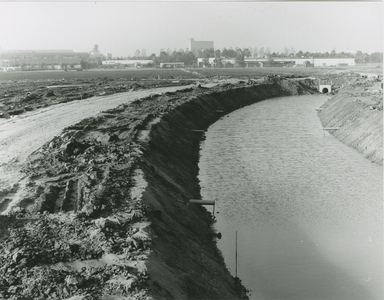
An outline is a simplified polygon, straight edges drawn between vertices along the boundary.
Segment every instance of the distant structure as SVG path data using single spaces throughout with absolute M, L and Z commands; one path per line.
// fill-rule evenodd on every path
M 160 63 L 160 68 L 184 68 L 184 62 L 168 62 L 166 63 Z
M 155 66 L 153 60 L 108 60 L 106 61 L 102 61 L 102 66 L 105 68 L 124 69 L 122 68 L 146 68 Z
M 215 48 L 214 47 L 214 42 L 212 41 L 196 41 L 192 38 L 190 39 L 189 40 L 189 50 L 195 54 L 196 56 L 199 49 L 200 50 Z
M 0 50 L 0 71 L 29 70 L 82 70 L 83 61 L 89 57 L 88 52 L 75 52 L 72 50 Z
M 273 63 L 269 62 L 267 58 L 245 58 L 244 61 L 246 67 L 264 67 L 268 66 L 279 67 L 335 67 L 341 67 L 354 66 L 356 65 L 355 58 L 273 58 Z
M 98 46 L 99 45 L 95 44 L 93 49 L 89 52 L 91 53 L 89 53 L 91 58 L 97 58 L 101 56 L 101 54 L 98 48 Z
M 90 55 L 86 52 L 75 52 L 72 50 L 0 50 L 0 59 L 20 59 L 31 58 L 40 59 L 61 58 L 86 58 Z

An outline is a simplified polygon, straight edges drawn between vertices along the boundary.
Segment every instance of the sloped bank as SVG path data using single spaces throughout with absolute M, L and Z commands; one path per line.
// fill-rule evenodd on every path
M 274 79 L 268 83 L 259 85 L 225 86 L 212 89 L 199 88 L 149 97 L 121 106 L 80 122 L 68 128 L 30 157 L 25 167 L 26 183 L 22 191 L 12 191 L 20 194 L 19 209 L 15 209 L 7 216 L 0 216 L 1 240 L 3 246 L 0 250 L 0 297 L 14 299 L 68 299 L 75 296 L 79 299 L 167 299 L 246 299 L 245 289 L 239 280 L 231 276 L 215 243 L 217 235 L 212 228 L 213 218 L 202 206 L 189 204 L 189 199 L 200 198 L 198 174 L 199 145 L 202 134 L 191 130 L 204 130 L 224 114 L 244 106 L 267 98 L 308 93 L 312 90 L 312 81 L 293 81 Z
M 224 265 L 224 261 L 215 244 L 215 234 L 212 230 L 212 216 L 203 208 L 195 204 L 188 204 L 189 199 L 200 199 L 200 192 L 198 176 L 199 144 L 203 134 L 193 130 L 204 130 L 223 115 L 239 108 L 268 98 L 287 95 L 307 93 L 310 88 L 297 82 L 282 81 L 271 85 L 235 88 L 227 91 L 208 92 L 200 96 L 190 98 L 184 103 L 161 117 L 159 122 L 151 125 L 151 130 L 146 142 L 142 169 L 148 184 L 143 195 L 143 201 L 159 214 L 160 218 L 153 218 L 151 227 L 155 237 L 154 241 L 155 245 L 154 250 L 151 254 L 147 266 L 152 279 L 151 288 L 155 299 L 231 299 L 246 298 L 244 290 L 239 284 L 229 273 Z
M 343 143 L 355 149 L 364 155 L 364 157 L 375 163 L 383 165 L 383 97 L 382 80 L 375 77 L 368 79 L 361 78 L 353 81 L 348 85 L 341 89 L 339 93 L 322 105 L 319 116 L 324 128 L 335 128 L 335 130 L 330 130 L 331 134 Z

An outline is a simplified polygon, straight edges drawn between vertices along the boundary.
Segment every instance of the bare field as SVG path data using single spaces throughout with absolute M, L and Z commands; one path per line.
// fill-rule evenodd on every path
M 150 69 L 114 69 L 110 70 L 106 69 L 95 69 L 79 71 L 70 71 L 66 72 L 62 71 L 28 71 L 8 72 L 0 73 L 0 81 L 17 80 L 30 80 L 32 81 L 53 79 L 51 80 L 68 79 L 82 79 L 80 80 L 91 79 L 106 78 L 115 80 L 120 78 L 129 79 L 133 78 L 134 80 L 143 79 L 158 79 L 158 75 L 162 78 L 169 79 L 181 77 L 182 78 L 197 78 L 194 74 L 177 69 L 158 69 L 152 68 Z
M 335 74 L 347 72 L 365 73 L 378 75 L 383 73 L 383 64 L 364 64 L 351 67 L 337 67 L 321 68 L 289 67 L 285 68 L 277 67 L 249 68 L 221 68 L 217 69 L 211 68 L 202 68 L 196 69 L 197 72 L 207 77 L 220 76 L 247 77 L 261 77 L 266 75 L 277 74 L 282 75 L 305 76 L 313 76 L 327 74 Z
M 140 80 L 149 79 L 158 79 L 159 77 L 163 79 L 190 79 L 199 77 L 196 73 L 209 77 L 220 76 L 232 76 L 236 77 L 247 76 L 263 76 L 273 74 L 278 74 L 302 76 L 306 76 L 330 73 L 352 72 L 378 74 L 383 74 L 383 64 L 376 63 L 374 64 L 363 64 L 352 67 L 334 68 L 306 68 L 302 67 L 294 68 L 273 68 L 269 67 L 259 68 L 186 68 L 184 72 L 182 69 L 159 69 L 155 68 L 147 69 L 95 69 L 80 71 L 82 72 L 72 71 L 67 72 L 61 71 L 29 71 L 0 73 L 0 81 L 19 80 L 29 80 L 33 81 L 42 80 L 51 80 L 70 79 L 74 80 L 99 79 L 103 78 L 115 80 L 118 79 Z

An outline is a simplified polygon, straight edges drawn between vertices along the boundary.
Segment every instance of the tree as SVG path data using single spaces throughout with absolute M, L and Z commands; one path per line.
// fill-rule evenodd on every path
M 258 57 L 259 53 L 259 51 L 257 47 L 256 46 L 253 50 L 253 57 L 256 57 L 254 58 Z
M 156 57 L 155 53 L 152 53 L 149 57 L 149 59 L 153 61 L 156 66 L 158 63 L 158 61 Z
M 289 49 L 286 47 L 285 46 L 284 51 L 285 57 L 288 57 L 289 53 Z
M 369 55 L 367 55 L 367 58 L 368 62 L 373 62 L 371 63 L 377 62 L 375 63 L 379 62 L 383 62 L 383 53 L 377 52 L 375 52 Z
M 231 49 L 228 49 L 228 57 L 226 58 L 235 58 L 236 54 L 236 53 L 233 49 L 229 48 Z
M 136 58 L 140 57 L 140 51 L 138 48 L 135 52 L 134 57 Z
M 144 59 L 147 55 L 146 56 L 146 51 L 147 50 L 143 49 L 142 48 L 141 55 Z
M 259 52 L 259 56 L 262 57 L 264 57 L 265 51 L 263 46 L 262 48 L 260 48 Z
M 221 53 L 221 55 L 225 58 L 229 58 L 228 54 L 228 50 L 225 48 L 224 47 Z
M 356 62 L 358 63 L 362 63 L 364 62 L 364 58 L 363 53 L 361 50 L 358 50 L 355 55 Z
M 205 67 L 209 67 L 209 58 L 205 57 L 203 59 L 203 66 Z
M 294 55 L 298 58 L 302 58 L 304 54 L 303 51 L 300 50 Z
M 211 49 L 204 49 L 203 52 L 203 56 L 201 57 L 205 58 L 208 58 L 215 57 L 215 53 L 213 48 L 209 48 Z
M 335 48 L 331 51 L 330 56 L 332 57 L 336 57 L 336 52 Z
M 245 63 L 244 62 L 244 52 L 239 48 L 236 49 L 235 59 L 235 63 L 237 67 L 244 67 Z
M 249 48 L 244 48 L 246 49 L 243 49 L 244 56 L 248 58 L 248 57 L 252 57 L 251 50 L 250 52 Z
M 170 58 L 167 52 L 163 51 L 161 51 L 159 58 L 160 63 L 162 63 L 169 62 L 170 60 Z
M 187 51 L 184 56 L 183 62 L 184 60 L 185 65 L 193 65 L 195 61 L 195 57 L 196 58 L 194 53 L 190 51 Z

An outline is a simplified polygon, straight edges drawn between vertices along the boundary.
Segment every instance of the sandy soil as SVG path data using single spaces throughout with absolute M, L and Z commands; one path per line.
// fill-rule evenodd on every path
M 0 189 L 10 185 L 20 179 L 19 167 L 26 157 L 45 143 L 50 140 L 64 128 L 78 122 L 83 119 L 94 115 L 101 111 L 113 108 L 123 103 L 127 103 L 139 98 L 145 97 L 154 94 L 158 94 L 175 91 L 189 86 L 174 86 L 168 87 L 128 92 L 102 97 L 95 97 L 83 100 L 77 100 L 72 102 L 59 104 L 29 112 L 8 119 L 0 118 Z

